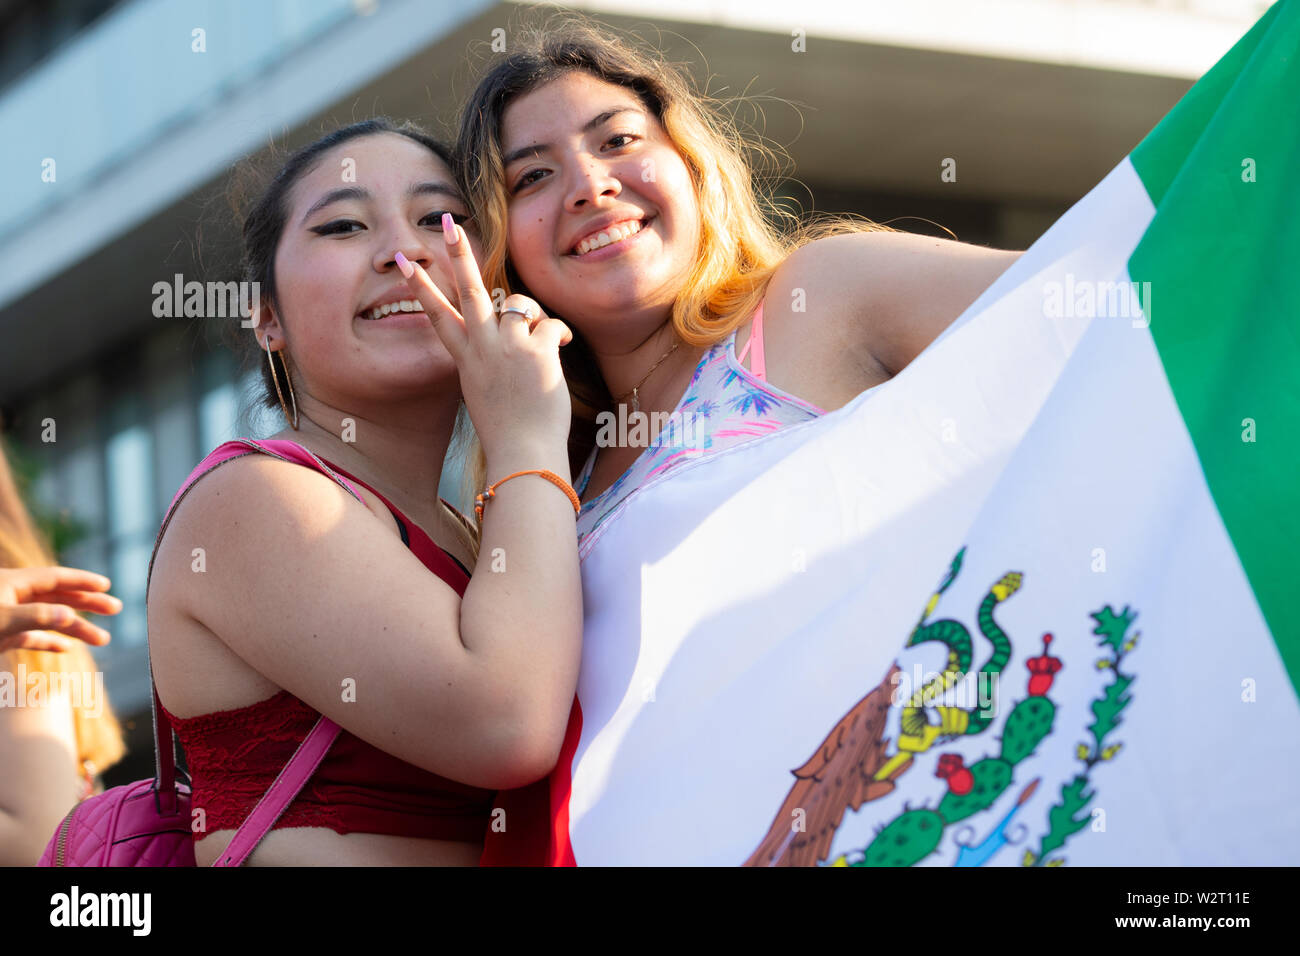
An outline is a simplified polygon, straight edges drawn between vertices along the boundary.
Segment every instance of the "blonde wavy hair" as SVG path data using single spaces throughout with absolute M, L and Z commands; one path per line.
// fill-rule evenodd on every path
M 57 563 L 46 541 L 32 520 L 20 496 L 3 448 L 0 443 L 0 568 L 21 568 L 51 566 Z M 92 701 L 83 698 L 73 705 L 73 719 L 79 768 L 89 763 L 96 774 L 117 763 L 125 754 L 121 727 L 106 701 Z M 16 668 L 21 662 L 28 673 L 94 673 L 97 666 L 88 648 L 78 641 L 71 651 L 53 652 L 19 649 L 0 653 L 0 668 Z
M 640 38 L 569 10 L 540 18 L 532 11 L 523 13 L 509 35 L 512 52 L 495 60 L 462 109 L 456 150 L 458 179 L 480 228 L 485 250 L 482 268 L 486 288 L 529 294 L 509 260 L 507 245 L 508 198 L 503 167 L 502 118 L 512 101 L 570 72 L 581 71 L 632 91 L 661 124 L 690 171 L 700 214 L 699 254 L 674 303 L 671 321 L 678 338 L 695 347 L 711 347 L 744 323 L 760 302 L 777 267 L 796 249 L 819 238 L 844 233 L 893 230 L 868 220 L 849 216 L 804 216 L 772 198 L 770 187 L 782 178 L 784 152 L 741 130 L 734 113 L 750 101 L 744 96 L 722 100 L 698 91 L 689 71 Z M 574 407 L 569 452 L 575 475 L 594 443 L 596 414 L 612 405 L 610 396 L 588 347 L 574 328 L 574 341 L 560 352 Z M 481 485 L 483 465 L 480 454 L 472 480 Z

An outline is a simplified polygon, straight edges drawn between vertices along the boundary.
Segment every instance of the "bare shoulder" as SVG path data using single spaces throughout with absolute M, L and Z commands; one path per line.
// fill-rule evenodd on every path
M 467 654 L 460 633 L 460 595 L 405 547 L 397 534 L 330 478 L 312 469 L 254 454 L 223 464 L 198 482 L 177 511 L 159 549 L 149 596 L 149 622 L 156 678 L 164 706 L 185 705 L 179 717 L 245 706 L 283 689 L 365 741 L 423 769 L 475 784 L 500 771 L 493 751 L 474 746 L 503 728 L 484 719 L 485 702 L 478 660 Z M 444 733 L 428 735 L 430 725 Z
M 190 562 L 206 568 L 207 549 L 199 545 L 197 554 L 187 545 L 205 541 L 217 546 L 244 540 L 269 523 L 281 528 L 293 527 L 301 534 L 311 534 L 335 523 L 354 498 L 329 477 L 313 469 L 254 453 L 226 461 L 195 482 L 174 512 L 164 534 L 155 559 L 150 595 L 168 580 L 168 571 Z M 377 497 L 366 488 L 353 484 L 367 509 L 395 536 L 399 536 L 394 517 Z
M 351 523 L 343 519 L 356 500 L 330 478 L 310 468 L 255 453 L 228 460 L 197 480 L 173 513 L 155 555 L 148 593 L 147 610 L 153 668 L 166 706 L 180 717 L 243 706 L 270 696 L 281 686 L 261 673 L 237 651 L 238 641 L 229 638 L 245 629 L 243 612 L 250 609 L 257 589 L 250 584 L 251 576 L 296 578 L 295 554 L 307 555 L 311 541 Z M 380 522 L 366 522 L 399 538 L 394 519 L 377 497 L 358 485 L 367 507 Z M 290 607 L 288 588 L 280 589 Z
M 777 314 L 800 311 L 816 312 L 829 337 L 862 361 L 873 359 L 891 375 L 901 370 L 957 317 L 1023 253 L 901 232 L 876 231 L 836 235 L 813 241 L 793 252 L 774 274 L 767 295 Z

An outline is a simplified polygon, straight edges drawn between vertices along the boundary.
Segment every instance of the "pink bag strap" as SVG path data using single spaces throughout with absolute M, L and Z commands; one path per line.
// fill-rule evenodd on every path
M 762 323 L 764 302 L 760 301 L 752 321 L 751 333 L 737 359 L 738 362 L 743 362 L 752 344 L 754 352 L 751 363 L 751 373 L 762 381 L 766 381 L 765 358 L 763 342 L 763 330 Z
M 341 727 L 323 714 L 271 786 L 241 825 L 224 852 L 212 865 L 223 867 L 238 867 L 262 840 L 311 777 L 340 733 Z
M 240 867 L 304 787 L 343 729 L 328 717 L 322 715 L 268 790 L 240 826 L 223 854 L 211 865 L 225 867 Z M 155 685 L 153 695 L 156 758 L 155 799 L 160 813 L 175 815 L 179 805 L 179 794 L 176 786 L 173 729 L 169 716 L 161 707 Z
M 243 863 L 301 791 L 341 732 L 341 726 L 322 715 L 268 790 L 241 825 L 225 851 L 212 866 L 237 867 Z M 225 462 L 249 454 L 264 452 L 282 460 L 291 461 L 317 468 L 332 478 L 364 504 L 354 486 L 308 450 L 291 441 L 239 439 L 218 447 L 199 464 L 182 485 L 170 504 L 155 541 L 146 584 L 146 601 L 157 549 L 177 506 L 198 479 Z M 155 799 L 159 812 L 174 816 L 179 806 L 172 721 L 160 703 L 149 660 L 155 734 Z

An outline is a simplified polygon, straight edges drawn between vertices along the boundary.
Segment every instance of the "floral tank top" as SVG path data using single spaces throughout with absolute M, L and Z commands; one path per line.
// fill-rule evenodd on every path
M 603 493 L 582 505 L 577 522 L 580 555 L 584 555 L 595 539 L 595 532 L 619 511 L 621 506 L 636 490 L 690 462 L 825 414 L 824 410 L 766 382 L 762 338 L 762 302 L 756 309 L 749 343 L 738 359 L 734 350 L 736 330 L 702 356 L 683 395 L 652 441 L 644 428 L 638 441 L 634 412 L 623 415 L 626 422 L 609 421 L 598 433 L 597 445 L 587 459 L 575 486 L 580 497 L 588 484 L 599 448 L 615 441 L 647 445 L 632 465 Z M 752 372 L 740 363 L 753 345 Z

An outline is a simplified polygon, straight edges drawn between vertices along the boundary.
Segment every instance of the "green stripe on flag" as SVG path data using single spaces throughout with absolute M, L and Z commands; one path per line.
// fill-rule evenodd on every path
M 1129 261 L 1130 279 L 1151 282 L 1150 328 L 1177 405 L 1191 435 L 1210 490 L 1296 690 L 1300 692 L 1300 454 L 1300 180 L 1300 6 L 1290 0 L 1280 0 L 1131 153 L 1131 161 L 1156 206 L 1155 217 Z M 1247 441 L 1249 421 L 1253 422 L 1255 441 Z

